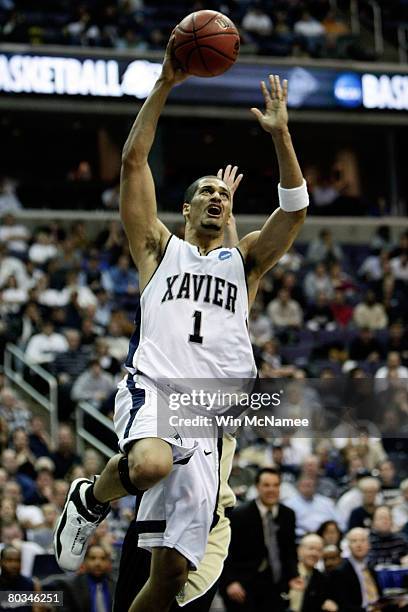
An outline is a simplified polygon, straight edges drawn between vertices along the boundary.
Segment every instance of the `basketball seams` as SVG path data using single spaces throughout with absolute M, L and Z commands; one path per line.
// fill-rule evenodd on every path
M 195 17 L 196 13 L 193 13 L 192 18 L 193 28 L 193 32 L 195 47 L 198 51 L 201 62 L 205 70 L 210 74 L 212 73 L 208 69 L 208 67 L 201 52 L 200 46 L 197 42 L 197 38 L 195 26 Z M 191 58 L 193 51 L 188 55 L 187 69 L 188 71 L 189 66 L 189 62 Z M 210 23 L 212 20 L 214 16 L 212 16 L 208 23 Z
M 191 20 L 193 23 L 193 29 L 191 30 L 187 30 L 182 27 L 181 24 L 178 24 L 177 28 L 181 30 L 183 33 L 190 34 L 194 33 L 199 31 L 206 26 L 221 13 L 217 12 L 215 12 L 215 14 L 210 17 L 205 23 L 197 27 L 195 25 L 195 16 L 197 12 L 197 11 L 191 14 Z
M 234 63 L 235 59 L 235 58 L 232 57 L 227 55 L 221 51 L 213 47 L 209 46 L 201 45 L 200 48 L 203 49 L 208 49 L 213 52 L 219 55 L 220 55 L 226 59 L 227 59 Z
M 237 39 L 238 39 L 236 32 L 215 32 L 217 33 L 207 34 L 197 37 L 199 38 L 195 37 L 193 41 L 190 37 L 190 39 L 180 43 L 174 49 L 174 51 L 176 51 L 184 46 L 193 43 L 191 42 L 201 41 L 211 37 L 220 36 L 233 37 Z

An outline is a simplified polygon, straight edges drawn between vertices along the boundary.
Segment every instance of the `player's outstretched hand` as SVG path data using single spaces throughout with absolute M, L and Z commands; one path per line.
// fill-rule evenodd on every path
M 162 67 L 161 77 L 166 81 L 173 86 L 184 81 L 189 75 L 179 67 L 173 53 L 174 40 L 175 38 L 174 33 L 172 33 L 166 48 L 164 59 Z
M 288 85 L 287 80 L 284 80 L 281 87 L 280 79 L 278 75 L 269 75 L 270 92 L 263 80 L 261 83 L 261 88 L 265 102 L 265 110 L 263 114 L 258 108 L 250 108 L 251 112 L 255 115 L 263 129 L 273 135 L 277 134 L 286 128 L 288 123 L 287 101 Z
M 238 170 L 238 166 L 233 166 L 229 164 L 223 169 L 219 169 L 217 173 L 217 178 L 223 180 L 229 188 L 231 192 L 231 199 L 232 199 L 243 177 L 243 173 L 236 175 Z

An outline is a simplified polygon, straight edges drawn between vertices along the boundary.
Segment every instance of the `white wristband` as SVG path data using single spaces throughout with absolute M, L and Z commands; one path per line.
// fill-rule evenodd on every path
M 295 212 L 304 208 L 309 205 L 309 197 L 306 182 L 303 178 L 303 183 L 301 186 L 289 189 L 281 187 L 279 182 L 278 186 L 279 204 L 282 209 L 287 212 Z

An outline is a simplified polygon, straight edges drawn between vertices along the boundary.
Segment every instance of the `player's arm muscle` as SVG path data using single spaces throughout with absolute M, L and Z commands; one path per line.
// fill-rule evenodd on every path
M 139 269 L 141 289 L 153 273 L 162 254 L 170 234 L 168 230 L 157 218 L 157 209 L 154 183 L 148 163 L 148 158 L 155 136 L 159 118 L 171 89 L 178 83 L 182 82 L 187 76 L 173 66 L 172 47 L 174 43 L 174 36 L 172 36 L 167 47 L 160 76 L 138 114 L 123 149 L 121 175 L 120 212 L 122 221 L 129 241 L 132 256 Z
M 168 238 L 169 232 L 157 217 L 157 209 L 154 182 L 147 160 L 139 160 L 123 159 L 121 172 L 120 209 L 121 219 L 127 235 L 133 259 L 138 266 L 143 266 L 143 260 L 156 250 L 160 256 L 163 244 Z
M 306 209 L 294 212 L 285 212 L 279 207 L 268 219 L 260 231 L 251 233 L 244 237 L 238 245 L 247 264 L 248 271 L 253 275 L 259 278 L 275 265 L 284 254 L 291 246 L 303 224 L 306 214 Z
M 157 207 L 154 183 L 148 162 L 148 158 L 154 139 L 159 117 L 171 88 L 169 84 L 159 79 L 138 114 L 124 147 L 122 156 L 120 200 L 120 212 L 122 221 L 129 240 L 131 252 L 136 264 L 140 267 L 148 254 L 148 245 L 157 244 L 158 254 L 159 255 L 167 231 L 157 218 Z

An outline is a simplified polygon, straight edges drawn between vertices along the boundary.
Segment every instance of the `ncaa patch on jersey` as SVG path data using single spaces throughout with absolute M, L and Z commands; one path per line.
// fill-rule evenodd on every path
M 230 251 L 221 251 L 218 256 L 218 259 L 221 260 L 226 260 L 230 258 L 231 258 L 232 255 Z

